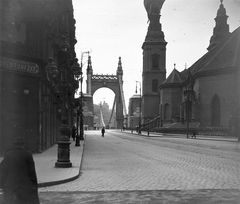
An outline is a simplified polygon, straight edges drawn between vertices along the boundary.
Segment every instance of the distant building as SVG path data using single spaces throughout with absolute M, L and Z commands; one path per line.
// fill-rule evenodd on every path
M 140 118 L 141 120 L 140 115 L 140 107 L 141 99 L 139 94 L 137 94 L 133 95 L 129 100 L 128 115 L 128 128 L 130 128 L 135 129 L 138 125 L 139 127 Z
M 109 128 L 111 129 L 116 128 L 116 111 L 114 110 L 112 114 L 112 109 L 109 109 L 109 105 L 104 100 L 103 104 L 102 102 L 98 105 L 94 104 L 94 115 L 95 113 L 94 120 L 94 129 L 102 128 L 101 127 L 102 122 L 100 121 L 101 119 L 100 112 L 100 108 L 102 108 L 103 118 L 104 123 L 107 129 Z M 111 121 L 110 122 L 111 113 L 112 115 Z

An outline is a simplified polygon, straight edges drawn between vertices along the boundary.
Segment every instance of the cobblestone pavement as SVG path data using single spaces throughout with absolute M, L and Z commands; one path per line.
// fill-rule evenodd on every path
M 136 136 L 119 132 L 107 132 L 104 138 L 100 137 L 100 132 L 88 131 L 87 135 L 81 176 L 76 180 L 65 184 L 39 189 L 41 199 L 46 199 L 46 195 L 50 195 L 54 196 L 59 195 L 64 196 L 67 190 L 73 199 L 75 197 L 81 200 L 91 195 L 96 198 L 99 196 L 104 200 L 104 195 L 108 195 L 108 191 L 115 192 L 116 197 L 126 198 L 131 197 L 131 201 L 145 195 L 145 199 L 154 199 L 158 195 L 163 198 L 167 195 L 171 197 L 174 191 L 177 197 L 172 197 L 174 201 L 181 198 L 181 192 L 190 199 L 200 195 L 205 191 L 205 196 L 201 196 L 203 200 L 210 196 L 216 195 L 213 200 L 221 202 L 219 196 L 222 195 L 223 203 L 226 197 L 233 197 L 237 199 L 239 192 L 240 183 L 239 179 L 240 155 L 240 148 L 239 143 L 208 140 L 199 140 L 174 137 L 169 138 L 165 137 L 152 138 Z M 135 203 L 133 202 L 121 202 L 124 203 Z M 155 202 L 145 202 L 149 204 Z M 105 201 L 101 203 L 109 203 Z M 236 203 L 235 199 L 232 203 Z
M 114 192 L 110 191 L 94 192 L 45 192 L 40 194 L 40 199 L 42 204 L 57 204 L 61 203 L 82 204 L 239 204 L 240 198 L 239 191 L 235 190 L 187 190 L 179 191 L 166 190 L 162 191 L 122 191 Z

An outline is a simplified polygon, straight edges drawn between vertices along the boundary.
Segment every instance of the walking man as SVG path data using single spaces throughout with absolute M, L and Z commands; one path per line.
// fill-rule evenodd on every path
M 101 132 L 102 133 L 102 137 L 104 137 L 105 132 L 105 128 L 103 126 Z

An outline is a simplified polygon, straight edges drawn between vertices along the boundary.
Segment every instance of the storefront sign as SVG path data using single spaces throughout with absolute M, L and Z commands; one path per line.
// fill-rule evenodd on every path
M 34 63 L 18 60 L 8 58 L 0 57 L 0 68 L 3 69 L 15 71 L 29 73 L 34 74 L 38 74 L 39 72 L 39 66 L 35 63 Z

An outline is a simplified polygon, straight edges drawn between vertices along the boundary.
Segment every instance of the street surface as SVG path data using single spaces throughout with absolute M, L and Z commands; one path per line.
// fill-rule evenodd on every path
M 110 203 L 219 203 L 240 203 L 239 191 L 240 183 L 239 177 L 240 173 L 240 146 L 238 142 L 222 141 L 211 139 L 187 139 L 181 136 L 144 137 L 124 132 L 107 130 L 104 138 L 101 136 L 100 131 L 85 131 L 86 137 L 84 154 L 81 175 L 78 179 L 68 183 L 39 189 L 41 203 Z

